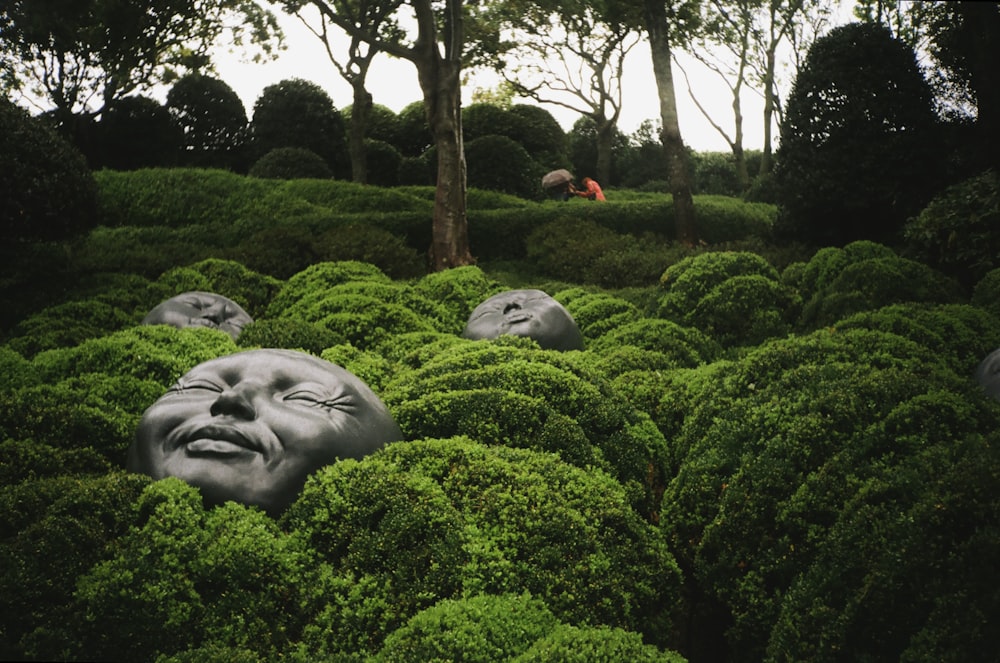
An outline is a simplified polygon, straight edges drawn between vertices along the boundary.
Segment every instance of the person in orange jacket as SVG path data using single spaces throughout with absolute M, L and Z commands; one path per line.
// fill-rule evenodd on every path
M 600 185 L 596 181 L 589 177 L 585 177 L 580 181 L 584 188 L 582 189 L 574 189 L 573 192 L 578 196 L 587 198 L 591 200 L 606 201 L 606 198 Z

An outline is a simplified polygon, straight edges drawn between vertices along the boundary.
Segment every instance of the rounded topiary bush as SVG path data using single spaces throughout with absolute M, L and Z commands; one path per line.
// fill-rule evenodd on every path
M 309 556 L 300 539 L 281 532 L 276 523 L 261 512 L 231 502 L 206 512 L 198 490 L 172 477 L 149 485 L 134 507 L 140 518 L 136 526 L 118 542 L 110 558 L 94 566 L 78 580 L 75 601 L 81 617 L 73 624 L 78 630 L 76 656 L 145 660 L 210 645 L 250 649 L 261 656 L 271 658 L 300 637 L 309 598 L 316 589 L 317 566 L 309 563 Z
M 310 546 L 345 579 L 344 587 L 317 619 L 310 648 L 320 655 L 379 650 L 384 638 L 422 610 L 443 599 L 480 594 L 520 594 L 526 591 L 542 600 L 560 620 L 615 626 L 641 632 L 653 641 L 669 637 L 669 614 L 676 604 L 679 575 L 656 530 L 631 508 L 625 489 L 605 473 L 570 466 L 553 454 L 481 445 L 462 437 L 396 443 L 361 462 L 344 461 L 320 471 L 308 482 L 301 498 L 285 515 L 286 526 L 303 533 Z
M 422 431 L 434 431 L 438 435 L 483 435 L 481 441 L 536 448 L 544 443 L 546 450 L 565 449 L 566 459 L 584 466 L 593 459 L 601 459 L 600 465 L 628 487 L 638 511 L 655 518 L 657 492 L 665 478 L 666 442 L 647 417 L 611 388 L 606 379 L 598 373 L 588 354 L 544 351 L 527 338 L 503 337 L 492 341 L 467 341 L 429 353 L 429 359 L 411 371 L 403 371 L 386 385 L 383 397 L 392 411 L 398 411 Z M 478 393 L 484 391 L 506 393 L 504 398 Z M 527 416 L 521 421 L 519 407 L 526 408 Z M 589 444 L 573 451 L 584 439 Z M 461 403 L 469 412 L 455 409 Z M 411 405 L 420 400 L 426 407 Z M 583 432 L 583 440 L 576 431 L 577 427 Z
M 557 292 L 553 297 L 563 304 L 576 322 L 585 340 L 593 340 L 612 330 L 641 318 L 642 314 L 638 307 L 629 301 L 607 293 L 589 293 L 567 300 L 563 292 Z
M 639 634 L 615 628 L 560 624 L 520 655 L 512 659 L 512 663 L 528 663 L 534 661 L 545 661 L 549 663 L 590 663 L 596 661 L 627 661 L 637 663 L 686 663 L 687 659 L 674 651 L 664 651 L 645 643 Z
M 972 304 L 985 310 L 996 316 L 1000 317 L 1000 268 L 988 271 L 976 284 L 973 289 L 971 299 Z
M 20 321 L 10 332 L 7 345 L 28 358 L 43 350 L 74 346 L 88 339 L 105 335 L 135 324 L 139 321 L 134 314 L 97 299 L 84 299 L 51 306 Z
M 216 258 L 209 258 L 184 267 L 171 269 L 160 276 L 156 283 L 166 286 L 176 294 L 189 291 L 204 291 L 217 293 L 233 300 L 255 318 L 264 314 L 270 301 L 282 286 L 282 282 L 275 277 L 259 273 L 235 261 Z
M 72 626 L 84 621 L 72 606 L 78 578 L 106 556 L 108 548 L 136 523 L 134 505 L 150 479 L 139 475 L 112 472 L 101 476 L 59 476 L 6 484 L 0 496 L 0 534 L 0 560 L 5 571 L 0 576 L 0 613 L 4 626 L 0 643 L 4 658 L 12 660 L 64 660 L 68 658 L 93 658 L 98 654 L 81 651 Z
M 274 348 L 299 349 L 317 355 L 327 348 L 345 341 L 342 335 L 321 325 L 293 318 L 256 320 L 242 329 L 236 343 L 242 348 Z
M 496 135 L 486 135 L 469 141 L 464 145 L 468 172 L 468 185 L 472 187 L 507 192 L 524 198 L 535 199 L 540 198 L 542 192 L 539 183 L 543 170 L 520 144 L 508 137 Z
M 374 265 L 392 279 L 405 279 L 416 278 L 426 273 L 426 258 L 415 249 L 407 245 L 403 239 L 384 229 L 365 224 L 352 223 L 326 231 L 315 238 L 314 246 L 318 261 L 330 262 L 354 260 Z
M 314 152 L 305 148 L 295 147 L 283 147 L 272 149 L 253 164 L 249 171 L 249 176 L 268 179 L 292 179 L 305 178 L 328 179 L 333 178 L 333 172 L 324 160 Z
M 44 124 L 6 99 L 0 99 L 0 190 L 4 191 L 0 201 L 0 241 L 14 257 L 17 243 L 36 240 L 50 241 L 66 239 L 83 233 L 97 225 L 97 185 L 82 154 Z
M 372 660 L 376 662 L 411 661 L 457 661 L 489 663 L 510 659 L 524 652 L 537 640 L 546 635 L 560 623 L 543 602 L 526 595 L 480 595 L 465 599 L 447 599 L 415 615 L 404 625 L 389 635 L 382 649 Z
M 367 182 L 372 185 L 391 187 L 400 185 L 400 171 L 403 159 L 397 148 L 384 141 L 373 139 L 365 139 L 367 167 Z
M 937 353 L 895 333 L 850 328 L 773 341 L 751 351 L 731 364 L 724 377 L 706 382 L 692 412 L 686 416 L 676 442 L 680 458 L 679 471 L 664 493 L 661 523 L 681 566 L 693 575 L 696 585 L 719 601 L 720 610 L 693 615 L 695 633 L 724 633 L 729 649 L 763 657 L 769 634 L 780 614 L 782 597 L 794 580 L 817 565 L 829 527 L 869 478 L 878 482 L 905 470 L 906 464 L 930 445 L 949 447 L 976 431 L 996 429 L 997 411 L 985 397 L 972 395 L 969 378 L 952 373 Z M 882 530 L 867 528 L 865 546 L 880 546 Z
M 314 264 L 292 275 L 277 294 L 273 297 L 267 313 L 268 317 L 277 318 L 294 305 L 307 296 L 318 296 L 330 287 L 354 281 L 369 281 L 386 284 L 391 283 L 391 279 L 376 266 L 358 261 L 339 261 Z
M 776 269 L 761 256 L 755 253 L 726 251 L 703 253 L 687 257 L 666 269 L 660 277 L 660 286 L 665 291 L 660 300 L 659 313 L 662 317 L 683 320 L 685 314 L 694 309 L 704 297 L 717 287 L 732 277 L 758 275 L 773 281 L 778 281 L 780 277 Z
M 478 266 L 463 266 L 438 272 L 427 274 L 414 283 L 414 290 L 425 297 L 438 302 L 451 313 L 445 331 L 460 334 L 472 311 L 482 302 L 505 289 L 499 282 L 489 277 Z
M 801 328 L 808 329 L 831 324 L 852 314 L 896 303 L 917 302 L 945 304 L 960 302 L 963 298 L 960 288 L 956 282 L 924 264 L 894 255 L 890 257 L 856 260 L 848 263 L 829 281 L 829 285 L 819 290 L 804 304 L 798 324 Z
M 698 329 L 685 326 L 669 320 L 654 318 L 640 318 L 609 331 L 593 341 L 589 347 L 592 352 L 603 355 L 625 346 L 631 346 L 665 355 L 675 361 L 679 367 L 692 367 L 714 359 L 720 354 L 720 348 L 717 342 Z

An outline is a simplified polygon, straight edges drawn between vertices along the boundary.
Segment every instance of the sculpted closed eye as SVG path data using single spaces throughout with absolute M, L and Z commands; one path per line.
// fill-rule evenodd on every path
M 192 379 L 181 379 L 168 391 L 173 392 L 186 392 L 202 390 L 220 393 L 223 391 L 224 387 L 216 382 L 202 378 L 194 378 Z
M 339 394 L 335 395 L 323 394 L 307 390 L 298 390 L 289 393 L 284 396 L 284 400 L 298 402 L 305 405 L 320 407 L 328 409 L 348 409 L 353 406 L 353 401 L 349 394 Z

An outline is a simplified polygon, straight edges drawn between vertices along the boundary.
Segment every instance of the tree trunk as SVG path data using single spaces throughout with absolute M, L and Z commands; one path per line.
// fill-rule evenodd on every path
M 606 118 L 595 118 L 597 129 L 597 145 L 596 172 L 593 177 L 604 186 L 608 186 L 611 182 L 614 127 L 614 123 Z
M 697 242 L 697 230 L 687 155 L 680 132 L 671 64 L 671 55 L 666 14 L 663 0 L 644 0 L 647 28 L 649 35 L 654 76 L 657 84 L 662 126 L 661 138 L 668 163 L 668 180 L 673 199 L 677 240 L 690 246 Z
M 461 123 L 460 92 L 460 64 L 434 57 L 430 62 L 418 63 L 418 69 L 427 116 L 437 152 L 437 176 L 431 247 L 429 252 L 432 270 L 437 271 L 476 263 L 470 254 L 466 208 L 466 170 Z
M 763 148 L 758 176 L 768 175 L 771 171 L 772 165 L 772 120 L 775 108 L 774 78 L 775 74 L 775 56 L 774 47 L 767 51 L 766 70 L 764 80 L 763 137 Z
M 351 111 L 351 121 L 348 139 L 353 181 L 357 183 L 366 184 L 368 180 L 367 173 L 367 152 L 365 144 L 368 122 L 373 104 L 372 96 L 365 88 L 364 79 L 354 79 L 353 84 L 353 103 Z

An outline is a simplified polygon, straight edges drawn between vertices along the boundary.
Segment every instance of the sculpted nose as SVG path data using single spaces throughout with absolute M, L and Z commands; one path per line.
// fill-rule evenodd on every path
M 202 317 L 210 320 L 218 325 L 222 323 L 226 318 L 226 304 L 223 302 L 217 302 L 202 311 Z
M 213 403 L 210 409 L 212 416 L 229 415 L 245 419 L 256 419 L 257 413 L 252 402 L 252 393 L 245 389 L 241 389 L 237 387 L 224 390 Z

